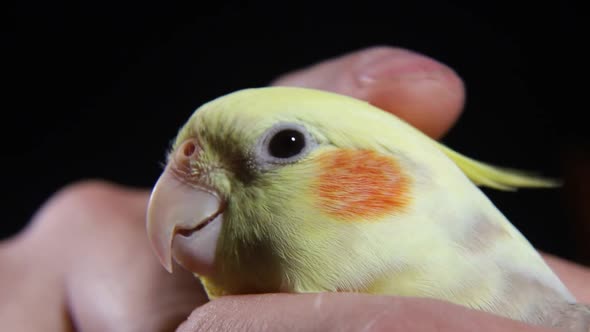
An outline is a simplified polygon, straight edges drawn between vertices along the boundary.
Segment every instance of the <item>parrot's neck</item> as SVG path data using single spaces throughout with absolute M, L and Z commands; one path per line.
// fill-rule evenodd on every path
M 435 298 L 533 323 L 549 319 L 548 313 L 563 305 L 574 302 L 573 297 L 532 246 L 477 187 L 452 182 L 422 191 L 422 195 L 405 211 L 376 220 L 360 220 L 352 222 L 343 222 L 309 209 L 282 209 L 300 212 L 297 221 L 290 214 L 280 215 L 281 208 L 275 209 L 274 219 L 263 224 L 297 227 L 297 232 L 284 228 L 259 234 L 276 234 L 268 237 L 252 236 L 246 241 L 236 241 L 245 238 L 243 234 L 221 237 L 235 240 L 226 243 L 221 239 L 221 256 L 216 260 L 223 263 L 217 275 L 201 279 L 211 298 L 229 294 L 287 292 L 299 293 L 306 292 L 341 291 Z M 443 188 L 458 188 L 450 195 Z M 238 224 L 249 225 L 245 222 L 229 221 Z
M 221 251 L 221 257 L 215 260 L 222 263 L 215 266 L 216 273 L 208 277 L 201 276 L 199 277 L 202 282 L 204 287 L 210 298 L 215 298 L 223 295 L 238 294 L 271 293 L 280 291 L 284 276 L 281 260 L 277 256 L 270 243 L 266 241 L 245 244 L 238 241 L 234 241 L 231 247 L 224 247 Z
M 436 210 L 437 215 L 426 218 L 431 224 L 411 232 L 404 230 L 404 234 L 415 234 L 411 239 L 406 240 L 400 237 L 396 247 L 398 257 L 406 257 L 390 266 L 390 270 L 374 280 L 366 291 L 373 293 L 434 298 L 446 300 L 457 304 L 498 314 L 511 318 L 534 323 L 544 321 L 557 308 L 575 301 L 573 297 L 532 246 L 479 190 L 470 208 Z M 399 248 L 411 248 L 404 252 L 400 252 Z M 413 243 L 399 243 L 408 240 Z

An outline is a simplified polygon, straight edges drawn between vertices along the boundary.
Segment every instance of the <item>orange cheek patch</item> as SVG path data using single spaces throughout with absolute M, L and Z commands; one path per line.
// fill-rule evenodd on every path
M 409 188 L 410 180 L 393 158 L 368 150 L 342 150 L 329 151 L 319 157 L 320 173 L 315 188 L 319 197 L 320 208 L 326 213 L 342 219 L 351 221 L 370 218 L 379 218 L 393 213 L 402 211 L 410 202 Z

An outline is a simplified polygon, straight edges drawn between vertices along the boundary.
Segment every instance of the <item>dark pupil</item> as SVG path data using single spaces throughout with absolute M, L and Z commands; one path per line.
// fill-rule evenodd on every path
M 298 154 L 304 149 L 305 145 L 305 139 L 302 133 L 295 130 L 288 129 L 279 132 L 274 135 L 271 140 L 269 144 L 269 152 L 271 156 L 278 158 L 288 158 L 294 156 Z

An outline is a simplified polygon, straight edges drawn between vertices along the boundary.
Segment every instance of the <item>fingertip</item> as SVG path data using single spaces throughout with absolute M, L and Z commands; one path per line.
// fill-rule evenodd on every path
M 457 120 L 461 113 L 464 103 L 464 89 L 462 81 L 455 74 L 448 70 L 414 73 L 400 78 L 382 79 L 373 83 L 359 92 L 361 98 L 380 108 L 392 113 L 403 119 L 429 136 L 435 138 L 440 138 L 448 131 Z
M 423 55 L 400 48 L 378 46 L 357 51 L 324 61 L 305 69 L 296 71 L 283 76 L 273 82 L 273 85 L 294 86 L 313 88 L 339 93 L 368 101 L 378 107 L 397 115 L 432 137 L 438 138 L 448 131 L 460 114 L 463 107 L 465 90 L 461 79 L 450 67 Z

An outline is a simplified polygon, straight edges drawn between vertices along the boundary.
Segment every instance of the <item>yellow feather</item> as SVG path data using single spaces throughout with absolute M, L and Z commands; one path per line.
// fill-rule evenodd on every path
M 575 299 L 525 238 L 475 185 L 510 191 L 523 187 L 542 188 L 559 186 L 559 182 L 522 171 L 494 166 L 469 158 L 435 141 L 396 116 L 357 99 L 312 89 L 277 87 L 243 90 L 221 97 L 202 106 L 179 132 L 173 149 L 188 138 L 197 137 L 203 149 L 200 161 L 216 164 L 223 176 L 209 176 L 207 185 L 228 199 L 216 255 L 216 273 L 201 278 L 211 298 L 228 294 L 273 292 L 357 291 L 393 295 L 437 298 L 531 323 L 550 325 Z M 365 150 L 393 158 L 409 175 L 408 197 L 412 198 L 406 209 L 379 217 L 363 216 L 352 222 L 343 222 L 320 207 L 316 186 L 321 156 L 334 149 Z M 266 165 L 258 154 L 269 130 L 282 123 L 305 128 L 314 144 L 308 154 L 294 162 Z
M 480 162 L 465 156 L 449 148 L 442 144 L 437 143 L 438 147 L 458 166 L 473 183 L 479 186 L 485 186 L 496 189 L 509 191 L 513 191 L 519 188 L 523 188 L 527 187 L 534 188 L 548 188 L 561 186 L 561 184 L 558 180 L 541 177 L 531 173 L 509 168 L 504 168 Z

